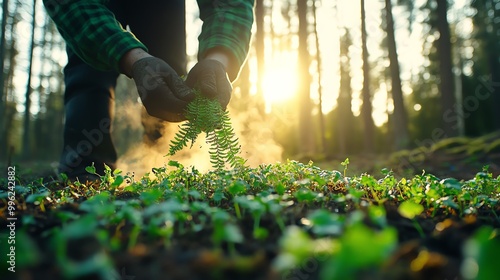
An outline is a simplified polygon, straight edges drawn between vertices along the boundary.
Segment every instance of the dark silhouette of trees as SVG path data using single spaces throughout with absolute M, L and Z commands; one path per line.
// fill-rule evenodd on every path
M 25 101 L 25 109 L 23 127 L 23 156 L 27 158 L 31 152 L 30 124 L 31 124 L 30 118 L 31 98 L 32 89 L 31 84 L 32 77 L 33 55 L 35 40 L 36 15 L 36 6 L 37 0 L 33 0 L 33 5 L 32 16 L 33 16 L 31 28 L 31 35 L 29 53 L 29 64 L 27 72 L 28 76 L 26 88 Z
M 441 101 L 443 121 L 443 129 L 446 136 L 451 137 L 458 135 L 457 124 L 458 116 L 455 109 L 454 80 L 452 69 L 452 56 L 451 33 L 447 15 L 448 9 L 448 0 L 436 0 L 437 4 L 436 13 L 437 11 L 437 28 L 439 32 L 439 38 L 437 42 L 437 51 L 439 59 L 439 68 Z
M 399 150 L 408 148 L 409 140 L 408 119 L 404 101 L 401 83 L 399 62 L 396 44 L 391 0 L 385 0 L 386 29 L 387 37 L 387 43 L 390 65 L 392 98 L 394 103 L 394 111 L 392 121 L 393 121 L 394 145 L 395 150 Z

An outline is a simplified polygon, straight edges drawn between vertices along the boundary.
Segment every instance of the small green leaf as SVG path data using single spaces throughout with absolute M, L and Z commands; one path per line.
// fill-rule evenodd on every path
M 259 240 L 263 240 L 267 238 L 269 234 L 269 231 L 267 229 L 260 227 L 258 227 L 253 230 L 253 236 L 254 238 Z
M 91 174 L 95 174 L 96 176 L 96 169 L 94 165 L 93 164 L 90 166 L 88 166 L 85 168 L 86 172 L 90 173 Z
M 386 211 L 384 207 L 382 206 L 370 205 L 368 208 L 368 214 L 371 220 L 381 227 L 387 227 Z
M 202 196 L 199 191 L 195 190 L 190 190 L 188 193 L 188 195 L 195 199 L 201 199 Z
M 409 219 L 413 219 L 415 216 L 419 215 L 424 211 L 424 207 L 421 205 L 409 200 L 407 200 L 400 204 L 399 208 L 398 206 L 398 211 L 400 214 L 402 216 Z
M 284 194 L 286 189 L 285 190 L 285 185 L 281 183 L 277 183 L 279 184 L 276 184 L 275 189 L 276 193 L 280 195 L 283 195 Z
M 244 181 L 240 180 L 238 180 L 234 182 L 228 187 L 228 191 L 233 195 L 245 194 L 243 193 L 245 193 L 247 189 L 247 185 Z
M 224 228 L 224 240 L 228 242 L 239 243 L 243 242 L 244 239 L 242 234 L 240 230 L 236 225 L 232 224 L 226 224 Z
M 226 198 L 223 192 L 219 190 L 216 190 L 214 193 L 214 194 L 212 198 L 215 202 L 219 202 Z
M 182 169 L 184 166 L 177 161 L 171 160 L 168 162 L 168 166 L 176 167 L 177 168 Z
M 120 175 L 118 175 L 115 179 L 113 183 L 109 186 L 113 187 L 117 187 L 121 185 L 124 181 L 124 177 Z
M 308 189 L 304 188 L 302 188 L 294 193 L 294 195 L 298 201 L 299 202 L 310 202 L 314 200 L 318 195 L 318 194 Z
M 308 216 L 307 220 L 311 222 L 312 230 L 315 234 L 322 235 L 330 235 L 328 234 L 336 235 L 340 234 L 342 230 L 343 224 L 339 216 L 328 211 L 323 209 L 315 211 Z
M 446 187 L 444 188 L 456 190 L 461 190 L 461 183 L 456 179 L 452 178 L 448 178 L 441 181 L 441 183 Z
M 49 192 L 44 192 L 40 193 L 37 193 L 29 195 L 26 199 L 26 202 L 31 203 L 40 202 L 44 199 L 49 196 Z
M 460 209 L 460 206 L 450 197 L 443 197 L 441 200 L 441 202 L 444 206 L 452 208 L 458 210 Z

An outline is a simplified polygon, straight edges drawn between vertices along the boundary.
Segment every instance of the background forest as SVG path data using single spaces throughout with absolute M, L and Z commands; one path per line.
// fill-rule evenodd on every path
M 458 136 L 477 137 L 500 129 L 500 0 L 360 1 L 335 0 L 309 1 L 305 0 L 273 1 L 256 0 L 254 31 L 249 57 L 236 83 L 229 109 L 246 157 L 252 165 L 289 158 L 316 161 L 344 158 L 353 155 L 381 155 L 422 146 L 428 146 L 442 139 Z M 0 86 L 0 156 L 2 165 L 15 161 L 57 162 L 62 149 L 63 105 L 63 78 L 62 69 L 66 62 L 65 45 L 53 23 L 46 14 L 41 0 L 2 0 L 0 54 L 1 73 Z M 115 142 L 124 164 L 132 164 L 150 155 L 159 155 L 147 164 L 158 164 L 168 152 L 168 147 L 159 147 L 153 152 L 142 147 L 141 105 L 132 80 L 121 76 L 117 89 L 114 130 Z M 186 2 L 187 14 L 188 52 L 192 67 L 196 61 L 197 38 L 201 25 L 195 0 Z M 193 162 L 208 161 L 208 155 L 194 158 L 193 153 L 184 155 Z M 174 133 L 177 124 L 167 124 L 166 143 Z

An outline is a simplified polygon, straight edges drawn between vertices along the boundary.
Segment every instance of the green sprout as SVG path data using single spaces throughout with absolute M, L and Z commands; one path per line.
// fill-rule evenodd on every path
M 422 205 L 409 200 L 400 204 L 399 208 L 398 206 L 398 211 L 400 215 L 411 220 L 419 233 L 419 235 L 423 238 L 425 237 L 425 233 L 424 233 L 422 228 L 415 218 L 415 217 L 419 215 L 424 211 L 424 207 Z
M 31 194 L 26 198 L 26 202 L 36 204 L 34 205 L 39 205 L 41 211 L 44 212 L 45 212 L 45 207 L 44 200 L 49 196 L 49 192 L 42 192 L 44 193 L 39 193 Z
M 244 240 L 243 236 L 238 226 L 237 226 L 232 222 L 231 217 L 226 211 L 216 208 L 215 208 L 211 215 L 214 227 L 212 235 L 212 240 L 216 247 L 220 249 L 223 241 L 227 242 L 230 255 L 232 256 L 236 255 L 235 243 L 242 243 Z
M 249 210 L 254 221 L 253 228 L 253 234 L 254 238 L 259 239 L 265 239 L 268 235 L 268 231 L 264 228 L 260 227 L 260 222 L 261 218 L 266 212 L 266 207 L 261 201 L 260 197 L 256 197 L 252 195 L 245 196 L 239 196 L 234 198 L 235 203 L 237 203 L 242 206 L 242 208 Z

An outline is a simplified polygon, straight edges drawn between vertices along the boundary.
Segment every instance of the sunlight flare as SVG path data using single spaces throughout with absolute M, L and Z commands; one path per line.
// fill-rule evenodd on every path
M 296 94 L 297 86 L 297 75 L 294 66 L 289 65 L 285 64 L 275 65 L 267 70 L 264 75 L 263 80 L 263 93 L 266 104 L 274 104 L 289 100 Z

